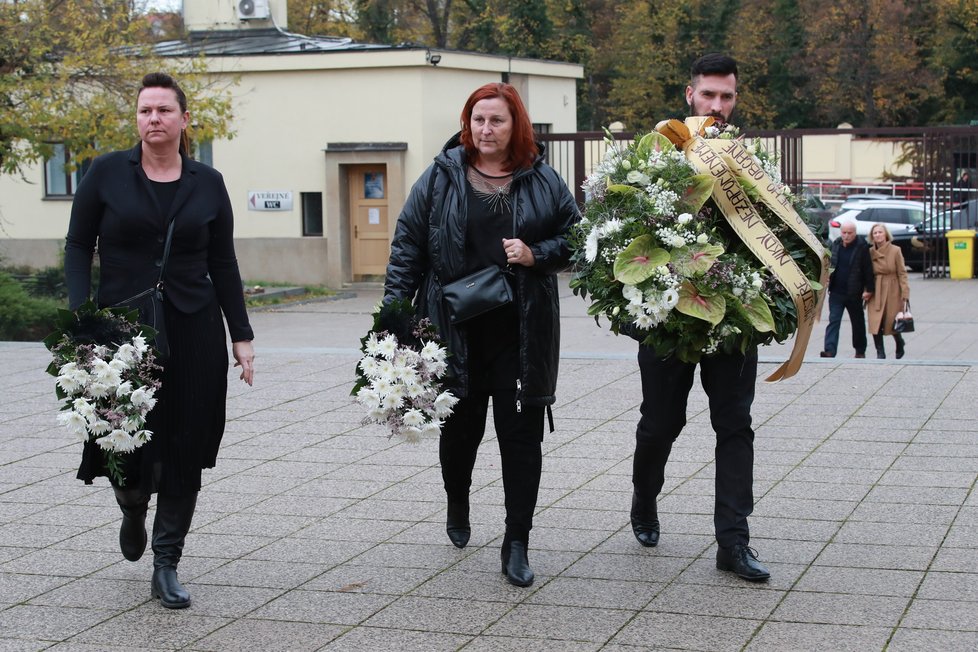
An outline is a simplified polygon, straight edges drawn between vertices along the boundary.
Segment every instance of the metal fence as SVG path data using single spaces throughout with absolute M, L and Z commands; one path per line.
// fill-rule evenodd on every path
M 913 245 L 923 249 L 923 273 L 925 277 L 946 277 L 949 271 L 948 248 L 944 233 L 951 229 L 976 229 L 978 214 L 978 126 L 956 127 L 847 129 L 807 129 L 746 131 L 745 137 L 760 138 L 763 146 L 780 156 L 782 178 L 797 192 L 806 190 L 835 207 L 851 194 L 872 192 L 924 202 L 927 216 Z M 831 181 L 806 180 L 803 153 L 804 135 L 837 135 L 846 133 L 857 139 L 880 139 L 898 142 L 903 158 L 912 171 L 910 179 L 873 184 L 852 184 L 845 180 Z M 582 184 L 602 159 L 607 146 L 604 132 L 578 132 L 559 134 L 542 134 L 537 137 L 547 145 L 547 161 L 564 179 L 582 205 L 584 200 Z M 628 142 L 634 137 L 634 132 L 613 133 L 615 140 Z

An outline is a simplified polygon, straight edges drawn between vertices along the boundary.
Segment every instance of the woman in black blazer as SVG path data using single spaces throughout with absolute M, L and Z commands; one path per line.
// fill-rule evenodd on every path
M 137 124 L 141 142 L 131 150 L 114 152 L 96 158 L 75 193 L 66 243 L 65 265 L 70 307 L 75 309 L 90 297 L 93 254 L 97 246 L 101 279 L 96 300 L 101 307 L 115 305 L 157 284 L 168 226 L 174 224 L 171 249 L 163 274 L 165 324 L 170 353 L 164 365 L 157 406 L 149 413 L 147 428 L 154 433 L 151 441 L 124 457 L 125 488 L 113 487 L 123 514 L 119 543 L 125 558 L 134 561 L 140 558 L 147 544 L 145 521 L 150 494 L 157 493 L 157 508 L 152 537 L 153 562 L 152 593 L 167 608 L 189 607 L 191 598 L 177 578 L 176 569 L 193 516 L 203 468 L 213 468 L 224 429 L 228 358 L 222 313 L 227 322 L 236 366 L 242 367 L 240 378 L 251 386 L 253 378 L 253 334 L 245 307 L 240 276 L 234 251 L 232 207 L 221 174 L 186 157 L 186 129 L 189 119 L 185 94 L 173 78 L 160 72 L 145 75 L 137 99 Z M 90 484 L 95 476 L 108 474 L 98 447 L 88 441 L 77 477 Z

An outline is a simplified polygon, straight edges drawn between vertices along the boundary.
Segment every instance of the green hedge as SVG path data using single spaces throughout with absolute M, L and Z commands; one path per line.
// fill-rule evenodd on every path
M 8 273 L 0 271 L 0 341 L 40 341 L 52 330 L 56 311 L 65 304 L 61 301 L 50 298 L 40 298 L 31 296 L 20 282 Z

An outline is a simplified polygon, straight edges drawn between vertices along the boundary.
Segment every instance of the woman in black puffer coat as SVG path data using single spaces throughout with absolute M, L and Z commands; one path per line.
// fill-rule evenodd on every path
M 449 386 L 460 400 L 442 428 L 440 458 L 448 503 L 447 534 L 455 546 L 464 547 L 470 538 L 469 492 L 477 451 L 484 434 L 490 396 L 502 463 L 507 526 L 501 552 L 502 570 L 511 584 L 528 587 L 534 580 L 526 554 L 540 480 L 545 411 L 554 403 L 559 353 L 559 302 L 556 273 L 567 266 L 570 256 L 567 234 L 580 215 L 573 196 L 559 175 L 543 161 L 543 147 L 534 142 L 530 120 L 516 90 L 508 84 L 494 83 L 480 87 L 468 99 L 461 114 L 461 132 L 452 138 L 414 186 L 397 223 L 385 283 L 385 297 L 413 300 L 419 316 L 431 318 L 449 348 Z M 461 323 L 450 322 L 441 286 L 493 264 L 505 268 L 515 301 Z

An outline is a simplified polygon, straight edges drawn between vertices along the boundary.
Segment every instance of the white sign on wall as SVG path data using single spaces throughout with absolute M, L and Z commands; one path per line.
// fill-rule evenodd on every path
M 293 207 L 293 193 L 290 191 L 248 191 L 248 210 L 257 211 L 291 211 Z

